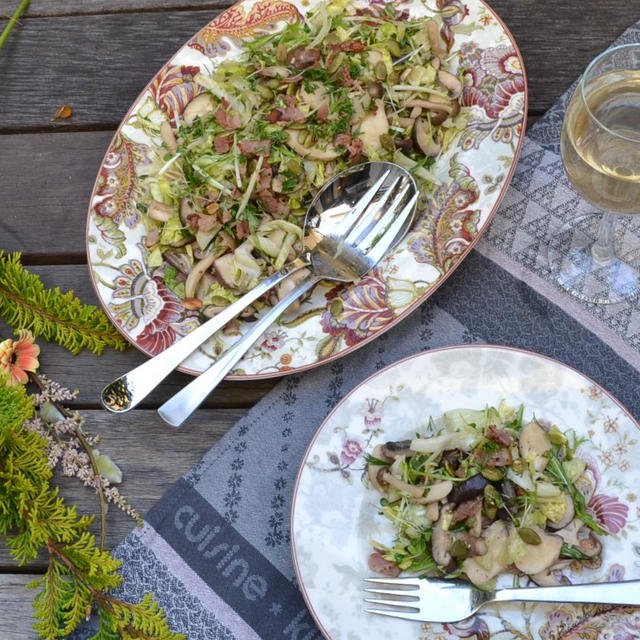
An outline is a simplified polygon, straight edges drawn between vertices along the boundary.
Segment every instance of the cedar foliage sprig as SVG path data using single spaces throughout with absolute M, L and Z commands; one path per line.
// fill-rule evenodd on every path
M 36 558 L 41 550 L 49 553 L 49 565 L 45 575 L 29 584 L 29 588 L 40 589 L 34 600 L 35 614 L 38 621 L 35 626 L 40 638 L 51 640 L 69 635 L 96 608 L 101 627 L 92 640 L 134 639 L 183 640 L 185 636 L 171 632 L 162 609 L 150 594 L 145 595 L 140 603 L 130 604 L 113 597 L 109 592 L 123 582 L 118 570 L 121 562 L 97 546 L 95 538 L 88 530 L 93 518 L 78 515 L 74 507 L 67 507 L 57 488 L 51 486 L 52 473 L 46 454 L 46 439 L 36 432 L 25 427 L 24 423 L 34 418 L 36 403 L 22 385 L 9 385 L 6 374 L 0 372 L 0 536 L 4 536 L 13 557 L 21 566 Z
M 85 347 L 99 356 L 107 345 L 117 350 L 125 350 L 129 344 L 111 323 L 103 311 L 92 305 L 83 305 L 72 291 L 64 293 L 57 287 L 53 289 L 46 289 L 38 275 L 31 273 L 21 265 L 21 253 L 6 254 L 0 250 L 0 314 L 8 324 L 16 330 L 23 329 L 30 330 L 33 334 L 58 343 L 76 355 Z

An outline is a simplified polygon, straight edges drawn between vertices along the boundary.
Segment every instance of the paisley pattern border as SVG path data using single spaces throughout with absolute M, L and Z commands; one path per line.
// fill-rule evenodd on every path
M 253 380 L 311 368 L 349 352 L 394 325 L 426 299 L 463 258 L 485 230 L 505 192 L 520 151 L 526 113 L 527 93 L 522 59 L 513 40 L 495 14 L 480 0 L 436 0 L 435 6 L 442 20 L 441 35 L 460 50 L 465 82 L 462 101 L 472 114 L 467 127 L 453 149 L 440 159 L 437 169 L 441 183 L 405 241 L 371 274 L 352 287 L 319 287 L 300 309 L 285 316 L 278 329 L 270 330 L 261 343 L 253 347 L 230 377 Z M 300 19 L 316 0 L 245 0 L 224 11 L 188 41 L 151 81 L 119 128 L 100 168 L 92 196 L 87 226 L 87 251 L 92 279 L 99 299 L 115 324 L 133 344 L 151 356 L 165 348 L 199 322 L 193 313 L 181 308 L 176 298 L 161 285 L 161 273 L 141 270 L 135 283 L 121 284 L 126 270 L 145 263 L 144 227 L 135 204 L 145 190 L 138 176 L 160 159 L 154 156 L 151 140 L 157 133 L 143 122 L 178 122 L 185 107 L 202 89 L 193 81 L 196 74 L 223 57 L 236 55 L 241 42 L 287 21 Z M 218 335 L 183 363 L 182 370 L 198 374 L 234 339 Z M 426 15 L 426 7 L 418 0 L 401 0 L 402 11 L 415 16 Z M 381 0 L 362 0 L 378 5 Z M 134 114 L 143 114 L 145 119 L 135 119 Z

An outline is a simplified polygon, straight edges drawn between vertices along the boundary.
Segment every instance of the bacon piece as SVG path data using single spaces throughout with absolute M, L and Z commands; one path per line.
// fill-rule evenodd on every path
M 250 226 L 248 220 L 239 220 L 236 225 L 235 229 L 235 233 L 238 239 L 241 240 L 245 237 L 250 234 Z
M 230 151 L 233 141 L 232 136 L 228 135 L 224 136 L 219 136 L 214 138 L 213 142 L 214 148 L 217 153 L 226 153 Z
M 231 116 L 226 110 L 229 105 L 228 101 L 223 98 L 221 101 L 221 106 L 217 110 L 215 114 L 215 121 L 222 127 L 231 130 L 241 128 L 242 122 L 239 116 Z
M 340 74 L 343 86 L 351 86 L 354 84 L 354 80 L 351 75 L 347 67 L 343 66 L 340 69 Z
M 506 448 L 502 448 L 492 453 L 486 463 L 488 467 L 499 467 L 510 466 L 513 462 L 513 458 L 510 449 Z
M 326 121 L 329 115 L 329 105 L 327 101 L 322 102 L 317 111 L 316 114 L 317 121 L 321 123 Z
M 248 157 L 255 155 L 269 155 L 272 141 L 268 139 L 262 140 L 244 140 L 238 143 L 238 146 L 242 154 Z
M 190 214 L 187 218 L 190 227 L 200 231 L 207 232 L 219 226 L 218 216 L 212 215 L 208 215 L 197 213 L 193 214 Z
M 370 570 L 384 575 L 388 577 L 396 577 L 401 574 L 401 569 L 393 562 L 385 559 L 380 551 L 376 550 L 375 552 L 371 553 L 368 559 L 368 565 Z
M 453 525 L 459 522 L 467 520 L 471 517 L 478 513 L 482 505 L 482 498 L 480 495 L 479 497 L 469 500 L 463 502 L 458 505 L 453 514 L 451 524 Z
M 361 53 L 366 49 L 365 44 L 361 41 L 347 41 L 340 43 L 339 47 L 341 51 L 346 52 L 350 52 Z
M 493 425 L 489 425 L 488 430 L 486 435 L 487 439 L 494 441 L 504 446 L 508 446 L 512 444 L 513 440 L 509 434 Z
M 353 139 L 351 133 L 340 133 L 335 135 L 332 142 L 334 147 L 338 147 L 342 146 L 346 149 L 351 143 Z
M 284 201 L 274 196 L 272 192 L 268 190 L 262 190 L 258 192 L 257 197 L 268 213 L 277 218 L 279 218 L 290 211 Z

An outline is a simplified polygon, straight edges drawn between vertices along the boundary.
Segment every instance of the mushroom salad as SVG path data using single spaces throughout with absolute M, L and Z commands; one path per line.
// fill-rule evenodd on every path
M 431 191 L 435 182 L 432 165 L 463 129 L 467 115 L 460 105 L 462 84 L 456 56 L 450 53 L 451 42 L 443 40 L 437 18 L 411 19 L 391 4 L 359 8 L 347 0 L 320 3 L 301 20 L 244 43 L 239 58 L 224 60 L 210 72 L 199 72 L 193 79 L 199 89 L 174 123 L 153 121 L 142 109 L 137 115 L 139 124 L 158 135 L 157 162 L 142 169 L 147 194 L 136 205 L 144 214 L 148 266 L 163 268 L 165 283 L 182 301 L 185 308 L 197 310 L 206 318 L 214 315 L 261 279 L 295 258 L 302 245 L 302 222 L 313 195 L 334 173 L 365 160 L 390 160 L 412 171 L 423 193 Z M 282 296 L 297 283 L 290 277 L 274 295 Z
M 503 404 L 481 410 L 459 409 L 445 412 L 439 422 L 429 420 L 428 435 L 419 435 L 412 440 L 392 442 L 376 446 L 367 460 L 367 475 L 372 486 L 383 494 L 378 511 L 393 523 L 396 537 L 391 547 L 373 541 L 374 552 L 369 557 L 370 570 L 394 577 L 405 571 L 421 575 L 464 578 L 481 588 L 490 588 L 495 577 L 504 573 L 526 576 L 539 585 L 555 585 L 569 582 L 563 572 L 575 561 L 590 567 L 599 567 L 602 546 L 597 536 L 607 533 L 588 511 L 579 486 L 587 464 L 574 454 L 579 443 L 574 434 L 565 434 L 556 426 L 535 418 L 523 422 L 524 407 L 514 409 Z

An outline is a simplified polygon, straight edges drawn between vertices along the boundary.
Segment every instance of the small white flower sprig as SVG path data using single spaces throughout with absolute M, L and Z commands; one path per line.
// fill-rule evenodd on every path
M 136 520 L 140 527 L 143 521 L 135 508 L 128 503 L 114 484 L 122 481 L 122 473 L 108 455 L 100 453 L 96 447 L 100 440 L 100 435 L 92 436 L 84 430 L 84 420 L 78 411 L 69 410 L 63 403 L 75 399 L 79 391 L 71 391 L 42 374 L 29 372 L 29 378 L 40 390 L 34 397 L 37 411 L 33 418 L 24 423 L 25 428 L 37 433 L 47 441 L 47 456 L 49 465 L 52 470 L 59 466 L 64 476 L 78 478 L 85 486 L 95 489 L 100 499 L 101 529 L 101 548 L 103 547 L 106 534 L 106 518 L 107 504 L 111 503 Z

